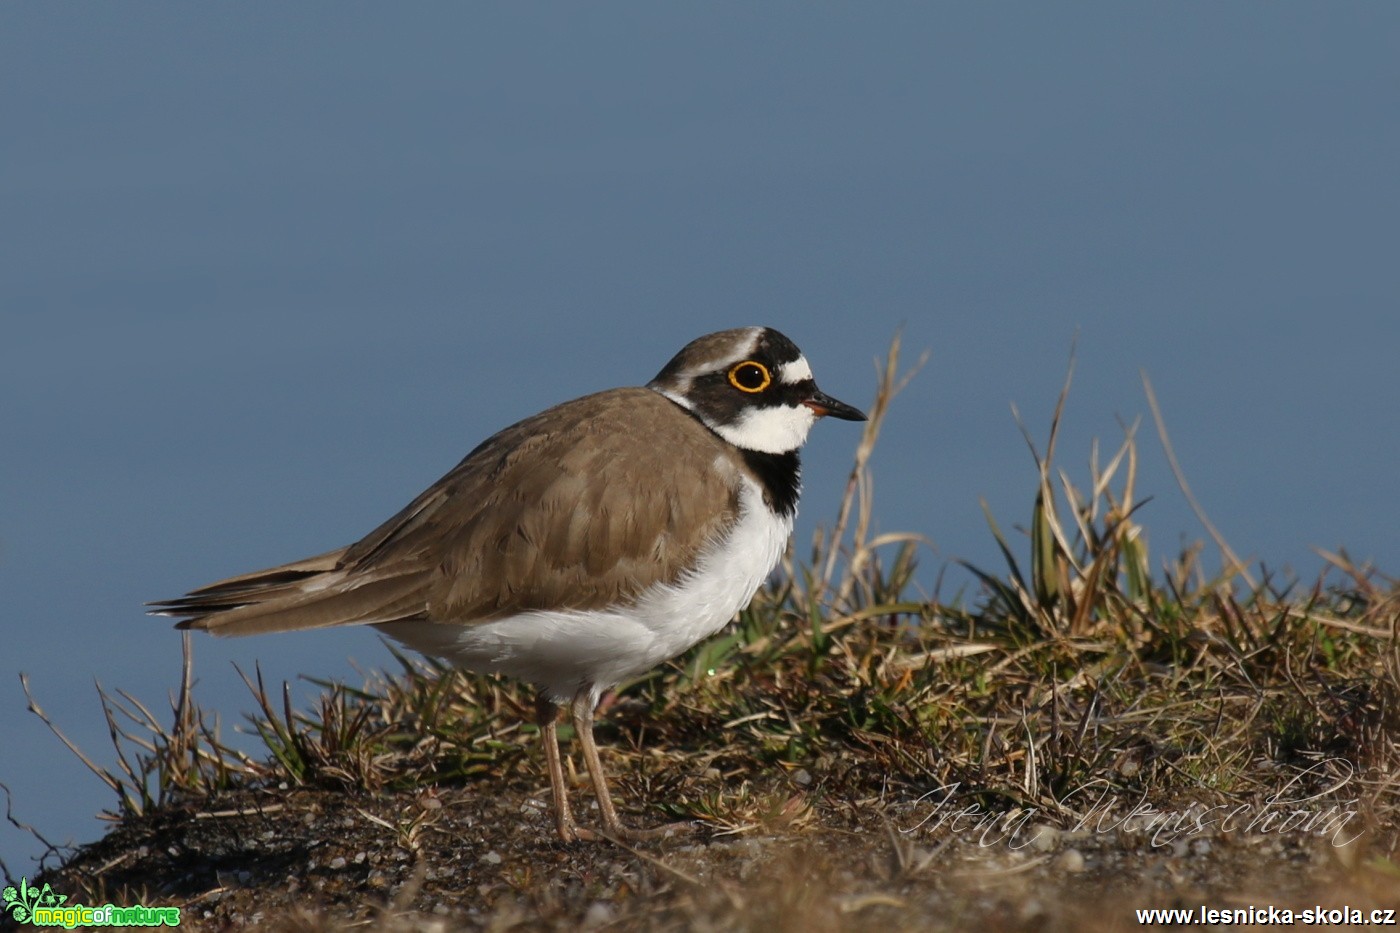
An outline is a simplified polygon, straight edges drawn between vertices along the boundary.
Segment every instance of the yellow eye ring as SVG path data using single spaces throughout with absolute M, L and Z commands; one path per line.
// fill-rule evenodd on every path
M 728 381 L 736 388 L 745 393 L 755 394 L 764 391 L 772 382 L 771 374 L 768 368 L 762 364 L 751 360 L 747 360 L 737 364 L 728 371 Z

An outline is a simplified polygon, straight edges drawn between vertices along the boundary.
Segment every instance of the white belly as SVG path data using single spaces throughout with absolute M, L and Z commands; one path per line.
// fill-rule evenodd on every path
M 394 622 L 375 626 L 395 639 L 421 653 L 439 656 L 469 671 L 507 674 L 540 686 L 556 701 L 566 702 L 585 686 L 601 690 L 633 677 L 685 651 L 727 624 L 748 602 L 778 562 L 792 529 L 792 517 L 778 518 L 767 507 L 757 486 L 746 478 L 741 492 L 739 521 L 725 538 L 702 553 L 695 569 L 673 585 L 658 585 L 643 593 L 633 605 L 602 610 L 534 611 L 483 623 Z

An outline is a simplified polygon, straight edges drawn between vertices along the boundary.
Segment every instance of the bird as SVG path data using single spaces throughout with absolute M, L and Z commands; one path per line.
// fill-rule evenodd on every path
M 779 562 L 791 533 L 800 491 L 800 450 L 818 418 L 865 421 L 863 412 L 818 390 L 808 360 L 791 340 L 770 326 L 721 330 L 688 342 L 647 385 L 601 391 L 552 407 L 489 436 L 407 506 L 352 545 L 194 589 L 182 597 L 147 603 L 152 614 L 179 618 L 176 628 L 233 636 L 370 624 L 400 644 L 472 672 L 508 675 L 538 688 L 534 712 L 549 773 L 555 829 L 560 841 L 655 838 L 658 830 L 630 829 L 617 816 L 592 731 L 600 695 L 714 635 L 744 608 Z M 576 820 L 570 807 L 557 734 L 559 712 L 568 706 L 598 806 L 602 834 Z

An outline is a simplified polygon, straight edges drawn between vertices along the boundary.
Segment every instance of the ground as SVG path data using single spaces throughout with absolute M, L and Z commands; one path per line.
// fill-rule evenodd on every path
M 930 825 L 940 811 L 905 788 L 888 787 L 885 799 L 846 800 L 818 776 L 788 774 L 741 782 L 733 790 L 781 803 L 764 824 L 731 835 L 704 828 L 694 834 L 637 846 L 556 841 L 540 772 L 523 769 L 516 779 L 412 793 L 366 793 L 267 786 L 129 819 L 43 879 L 75 903 L 177 904 L 189 929 L 622 929 L 830 930 L 863 929 L 1119 930 L 1138 927 L 1135 908 L 1349 907 L 1366 911 L 1400 908 L 1400 878 L 1374 857 L 1365 832 L 1349 845 L 1356 823 L 1336 833 L 1208 830 L 1155 841 L 1149 828 L 1122 824 L 1125 811 L 1104 814 L 1076 832 L 1039 817 L 992 830 Z M 630 798 L 645 792 L 641 782 L 627 779 L 618 788 Z M 730 782 L 700 773 L 693 781 Z

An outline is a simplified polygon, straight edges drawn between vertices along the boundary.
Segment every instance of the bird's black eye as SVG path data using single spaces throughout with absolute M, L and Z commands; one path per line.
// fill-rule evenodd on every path
M 772 381 L 770 372 L 763 364 L 753 361 L 744 361 L 731 368 L 728 373 L 728 379 L 733 386 L 746 393 L 759 393 L 768 387 Z

